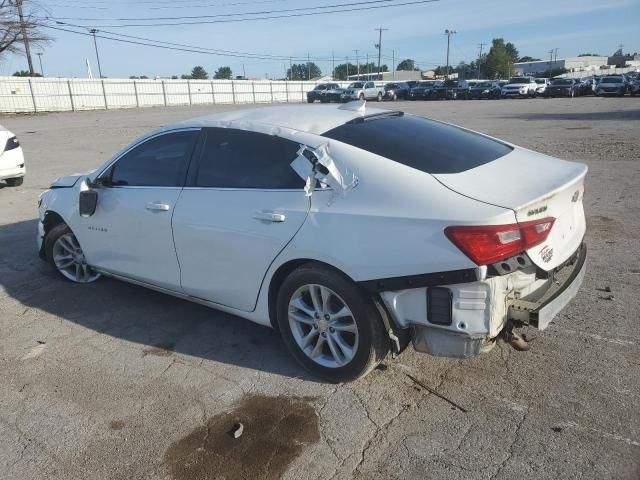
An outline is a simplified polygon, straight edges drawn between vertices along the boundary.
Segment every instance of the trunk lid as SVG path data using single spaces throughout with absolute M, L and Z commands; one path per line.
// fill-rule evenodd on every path
M 496 160 L 461 173 L 449 174 L 433 174 L 437 179 L 448 188 L 473 199 L 513 210 L 518 223 L 550 217 L 556 220 L 546 241 L 528 250 L 527 254 L 536 265 L 545 270 L 551 270 L 566 261 L 578 248 L 585 234 L 586 225 L 583 207 L 584 179 L 588 168 L 584 164 L 561 160 L 521 148 L 515 147 L 512 152 Z

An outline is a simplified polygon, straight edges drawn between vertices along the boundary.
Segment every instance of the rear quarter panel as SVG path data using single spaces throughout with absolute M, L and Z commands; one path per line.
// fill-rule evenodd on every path
M 444 236 L 444 227 L 457 224 L 507 223 L 515 221 L 513 210 L 486 204 L 467 198 L 444 187 L 431 175 L 333 140 L 329 142 L 330 153 L 334 160 L 354 171 L 359 180 L 357 187 L 341 195 L 331 190 L 313 192 L 310 213 L 304 225 L 273 264 L 280 265 L 292 259 L 307 258 L 322 261 L 339 269 L 357 281 L 468 268 L 476 266 Z

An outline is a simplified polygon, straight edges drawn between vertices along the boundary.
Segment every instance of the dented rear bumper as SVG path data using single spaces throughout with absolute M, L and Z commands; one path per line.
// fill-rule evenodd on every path
M 523 298 L 512 301 L 508 311 L 509 319 L 533 326 L 541 330 L 545 330 L 554 318 L 576 295 L 582 283 L 586 270 L 587 246 L 583 243 L 573 256 L 561 267 L 550 273 L 547 282 L 547 287 L 539 289 L 530 295 Z
M 558 313 L 576 296 L 585 275 L 587 248 L 582 244 L 566 262 L 549 272 L 543 271 L 529 261 L 523 269 L 506 274 L 473 278 L 461 277 L 458 272 L 449 272 L 450 279 L 444 275 L 437 284 L 435 277 L 429 286 L 424 287 L 414 284 L 412 289 L 407 285 L 388 282 L 379 285 L 379 293 L 388 311 L 398 327 L 411 329 L 414 349 L 437 356 L 456 357 L 470 357 L 475 356 L 492 347 L 505 330 L 515 325 L 530 325 L 544 330 Z

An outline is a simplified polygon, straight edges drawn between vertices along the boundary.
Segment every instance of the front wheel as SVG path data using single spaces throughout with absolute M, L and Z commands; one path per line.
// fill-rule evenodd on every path
M 310 263 L 299 267 L 287 277 L 279 291 L 277 305 L 277 318 L 280 331 L 288 350 L 303 367 L 314 375 L 335 383 L 352 381 L 369 373 L 388 354 L 389 346 L 381 319 L 372 301 L 349 279 L 340 273 L 319 264 Z
M 378 92 L 376 100 L 378 101 L 376 102 L 381 102 L 383 98 L 383 96 L 381 92 Z
M 52 228 L 47 234 L 45 238 L 45 249 L 48 261 L 52 264 L 59 274 L 68 280 L 77 283 L 89 283 L 93 282 L 99 278 L 100 274 L 92 269 L 87 263 L 83 252 L 77 239 L 69 227 L 65 224 L 59 224 Z

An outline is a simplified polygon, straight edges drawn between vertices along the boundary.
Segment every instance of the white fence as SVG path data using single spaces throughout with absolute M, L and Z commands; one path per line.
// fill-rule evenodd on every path
M 201 80 L 143 80 L 121 79 L 85 79 L 0 77 L 0 112 L 6 113 L 68 111 L 188 105 L 222 104 L 281 103 L 306 101 L 306 93 L 314 88 L 318 82 L 305 81 Z M 337 82 L 344 86 L 348 83 Z

